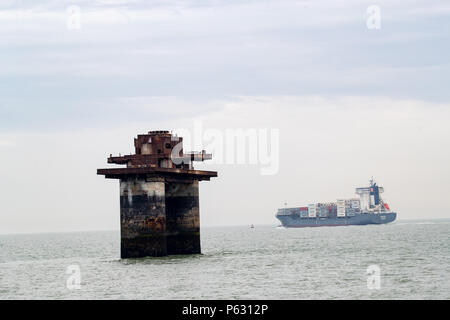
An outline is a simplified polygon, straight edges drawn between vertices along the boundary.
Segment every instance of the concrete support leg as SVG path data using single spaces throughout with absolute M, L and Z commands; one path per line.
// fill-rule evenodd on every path
M 190 254 L 201 253 L 200 240 L 199 198 L 199 185 L 198 181 L 190 181 L 192 182 L 167 183 L 165 188 L 166 210 L 167 232 L 167 254 Z
M 149 256 L 163 256 L 171 254 L 195 254 L 201 252 L 200 243 L 199 196 L 199 181 L 173 182 L 166 182 L 162 179 L 156 178 L 149 179 L 141 178 L 129 178 L 120 180 L 121 238 L 121 258 L 137 258 Z
M 148 181 L 145 179 L 129 178 L 120 181 L 120 201 L 121 223 L 121 258 L 136 258 L 150 256 L 167 256 L 166 219 L 165 184 L 163 180 Z

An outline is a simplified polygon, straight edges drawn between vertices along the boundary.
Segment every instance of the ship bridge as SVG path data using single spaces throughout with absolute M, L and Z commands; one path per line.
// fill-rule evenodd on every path
M 360 196 L 360 202 L 361 210 L 367 210 L 372 209 L 380 205 L 382 202 L 380 195 L 380 193 L 384 193 L 384 188 L 377 185 L 372 178 L 370 181 L 370 187 L 366 187 L 356 188 L 354 192 Z

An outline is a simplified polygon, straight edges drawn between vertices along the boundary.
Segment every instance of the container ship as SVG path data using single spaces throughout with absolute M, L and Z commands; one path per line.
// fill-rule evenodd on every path
M 384 189 L 376 184 L 372 177 L 369 187 L 356 188 L 356 193 L 360 198 L 346 199 L 340 199 L 335 202 L 310 204 L 306 207 L 286 208 L 278 209 L 276 216 L 284 227 L 307 227 L 330 226 L 355 225 L 384 224 L 395 221 L 397 214 L 391 211 L 388 204 L 383 201 L 379 193 L 384 193 Z

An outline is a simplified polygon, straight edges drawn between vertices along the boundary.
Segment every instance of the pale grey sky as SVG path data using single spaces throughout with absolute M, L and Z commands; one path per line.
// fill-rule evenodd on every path
M 201 184 L 201 217 L 203 226 L 277 222 L 274 217 L 276 209 L 284 204 L 301 205 L 317 201 L 332 201 L 339 197 L 352 197 L 354 188 L 363 184 L 373 175 L 385 188 L 385 197 L 401 218 L 450 218 L 450 206 L 446 200 L 450 190 L 449 153 L 450 61 L 450 4 L 440 1 L 267 1 L 10 1 L 0 3 L 0 190 L 2 205 L 0 212 L 0 233 L 119 229 L 118 182 L 105 180 L 95 174 L 97 168 L 105 167 L 108 154 L 131 152 L 134 135 L 155 129 L 192 128 L 195 120 L 201 119 L 205 128 L 275 128 L 280 130 L 280 169 L 277 175 L 261 176 L 257 166 L 229 165 L 206 165 L 201 167 L 219 170 L 219 178 Z M 374 3 L 381 8 L 381 30 L 369 30 L 366 26 L 366 8 Z M 81 8 L 81 30 L 68 30 L 66 9 L 71 4 Z

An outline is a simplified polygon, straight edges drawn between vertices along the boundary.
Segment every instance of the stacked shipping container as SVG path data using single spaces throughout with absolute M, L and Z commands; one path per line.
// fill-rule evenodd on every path
M 301 207 L 299 208 L 300 210 L 300 217 L 305 218 L 309 217 L 308 216 L 308 207 Z
M 346 201 L 343 199 L 338 199 L 336 203 L 337 205 L 337 217 L 345 217 L 346 215 Z
M 361 212 L 359 199 L 339 199 L 335 202 L 327 203 L 323 203 L 309 204 L 308 207 L 286 208 L 282 208 L 278 210 L 278 215 L 296 215 L 302 218 L 317 218 L 338 217 L 353 216 Z
M 317 204 L 309 204 L 308 207 L 308 217 L 313 218 L 315 218 L 317 215 L 317 208 L 318 208 Z

